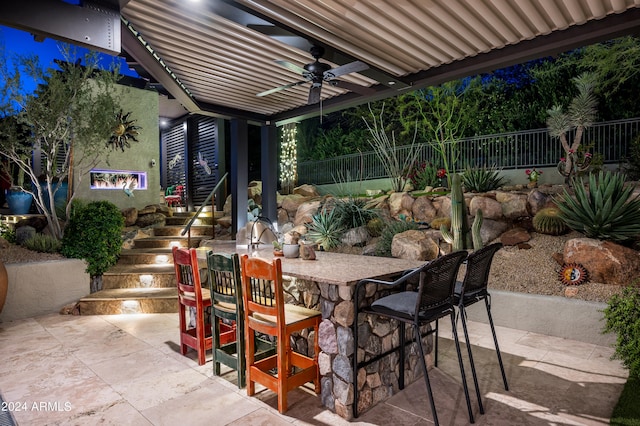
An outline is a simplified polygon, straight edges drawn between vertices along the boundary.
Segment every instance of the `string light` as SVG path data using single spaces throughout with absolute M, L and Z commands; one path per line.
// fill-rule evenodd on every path
M 283 192 L 290 193 L 295 185 L 297 180 L 297 123 L 290 123 L 285 125 L 281 129 L 281 145 L 280 168 L 280 179 Z

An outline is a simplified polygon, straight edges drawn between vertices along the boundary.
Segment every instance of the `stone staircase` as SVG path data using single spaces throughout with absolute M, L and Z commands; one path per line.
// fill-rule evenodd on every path
M 102 290 L 80 299 L 79 308 L 81 315 L 98 315 L 144 313 L 170 313 L 178 311 L 176 283 L 172 255 L 172 246 L 177 245 L 181 247 L 198 247 L 202 239 L 212 239 L 214 230 L 213 222 L 217 216 L 210 211 L 203 211 L 191 228 L 190 245 L 186 236 L 179 236 L 194 212 L 175 212 L 173 217 L 167 217 L 165 226 L 153 228 L 153 237 L 135 239 L 133 248 L 122 250 L 118 263 L 103 274 Z

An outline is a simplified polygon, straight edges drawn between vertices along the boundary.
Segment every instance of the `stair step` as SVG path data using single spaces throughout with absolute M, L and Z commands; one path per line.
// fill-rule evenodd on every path
M 93 293 L 79 300 L 79 309 L 81 315 L 100 315 L 123 314 L 150 313 L 178 313 L 177 292 L 176 288 L 139 288 L 137 289 L 128 288 L 124 289 L 107 289 Z
M 132 288 L 176 288 L 174 264 L 117 264 L 104 273 L 102 279 L 102 283 L 103 289 Z
M 173 264 L 172 255 L 172 249 L 167 247 L 167 248 L 123 249 L 119 256 L 118 264 L 121 265 L 146 264 L 153 264 L 157 265 L 164 264 Z
M 162 236 L 160 237 L 152 237 L 136 239 L 134 243 L 134 248 L 139 249 L 168 248 L 174 245 L 181 247 L 188 247 L 188 242 L 186 237 L 174 237 Z M 198 247 L 201 240 L 206 238 L 203 236 L 192 236 L 190 247 Z
M 184 225 L 166 225 L 166 226 L 154 228 L 154 236 L 177 236 L 186 238 L 187 234 L 181 235 L 184 229 Z M 190 231 L 192 237 L 195 236 L 213 236 L 213 232 L 214 230 L 212 226 L 193 225 Z

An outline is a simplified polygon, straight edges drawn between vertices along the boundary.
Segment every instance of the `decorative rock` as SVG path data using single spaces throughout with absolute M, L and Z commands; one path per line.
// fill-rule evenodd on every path
M 500 203 L 493 199 L 488 197 L 482 196 L 474 196 L 471 200 L 469 209 L 472 216 L 475 216 L 477 210 L 482 210 L 483 214 L 483 219 L 488 219 L 497 220 L 503 218 L 502 207 Z
M 370 238 L 370 236 L 366 227 L 367 226 L 361 226 L 356 228 L 352 228 L 346 231 L 341 239 L 342 243 L 346 244 L 350 246 L 360 246 L 365 245 Z
M 353 374 L 350 362 L 348 357 L 341 355 L 337 355 L 334 359 L 332 364 L 333 366 L 333 371 L 335 375 L 336 375 L 348 383 L 351 383 L 352 381 Z
M 145 215 L 156 213 L 157 210 L 155 205 L 148 205 L 138 211 L 138 215 L 140 216 Z
M 412 218 L 412 206 L 414 202 L 413 197 L 409 194 L 405 192 L 397 192 L 391 194 L 389 198 L 389 203 L 390 213 L 393 218 L 398 219 L 403 215 L 408 218 Z
M 333 385 L 331 377 L 327 376 L 321 378 L 321 398 L 323 406 L 335 411 L 335 400 L 333 396 Z
M 391 253 L 393 257 L 415 260 L 431 260 L 436 258 L 439 252 L 438 244 L 428 237 L 424 232 L 417 230 L 410 230 L 394 235 L 391 246 Z
M 307 198 L 297 194 L 292 194 L 284 197 L 282 203 L 282 208 L 287 211 L 289 217 L 294 217 L 299 207 Z
M 527 208 L 529 215 L 533 217 L 539 211 L 544 208 L 555 206 L 555 204 L 553 201 L 553 197 L 538 190 L 534 190 L 529 193 L 527 200 Z
M 154 226 L 164 226 L 166 222 L 166 216 L 161 213 L 153 213 L 151 214 L 139 215 L 135 225 L 141 227 Z
M 297 187 L 293 189 L 293 194 L 305 196 L 303 197 L 315 197 L 319 196 L 319 194 L 315 186 L 307 184 L 303 184 L 303 185 Z
M 19 245 L 23 245 L 25 241 L 29 239 L 34 237 L 37 233 L 34 227 L 27 225 L 25 225 L 20 227 L 15 230 L 16 238 L 16 243 Z
M 320 206 L 320 200 L 309 202 L 301 203 L 296 211 L 294 221 L 294 225 L 297 226 L 302 224 L 311 223 L 313 215 L 317 213 Z
M 328 354 L 324 352 L 320 352 L 318 356 L 318 361 L 319 371 L 320 375 L 326 375 L 330 373 L 331 373 L 331 356 Z
M 437 210 L 434 206 L 429 197 L 425 195 L 417 197 L 411 208 L 413 217 L 415 221 L 430 223 L 437 215 Z
M 498 238 L 501 234 L 507 230 L 508 226 L 505 222 L 488 219 L 484 219 L 482 225 L 480 232 L 482 241 L 485 244 Z
M 346 383 L 334 375 L 333 384 L 333 391 L 336 401 L 341 403 L 345 405 L 353 404 L 353 388 L 350 382 Z M 348 370 L 351 371 L 350 367 Z M 335 368 L 335 361 L 334 366 Z
M 603 241 L 587 238 L 577 238 L 566 241 L 564 249 L 564 262 L 582 264 L 587 270 L 589 274 L 589 280 L 594 282 L 624 286 L 629 285 L 640 275 L 640 253 L 634 250 L 609 241 Z
M 529 233 L 525 229 L 521 228 L 514 228 L 506 232 L 501 235 L 500 239 L 503 245 L 508 246 L 513 246 L 529 241 L 531 237 Z
M 338 350 L 336 332 L 334 327 L 330 320 L 324 320 L 320 323 L 318 335 L 319 345 L 322 351 L 329 354 L 337 354 Z
M 518 194 L 509 194 L 506 200 L 501 205 L 503 214 L 505 218 L 510 219 L 519 219 L 517 218 L 528 216 L 527 205 L 527 200 L 526 195 Z
M 289 217 L 287 211 L 281 208 L 277 210 L 277 218 L 278 228 L 281 228 L 285 223 L 289 222 Z
M 133 226 L 136 222 L 138 217 L 138 211 L 136 208 L 132 207 L 121 210 L 121 214 L 123 215 L 125 224 L 124 222 L 125 227 Z
M 216 219 L 216 224 L 226 229 L 226 228 L 230 228 L 232 224 L 232 217 L 230 216 L 224 216 Z
M 337 336 L 338 352 L 339 354 L 347 357 L 352 355 L 354 350 L 353 347 L 354 345 L 353 334 L 350 328 L 342 327 L 339 326 L 337 329 Z
M 47 227 L 47 222 L 46 218 L 39 216 L 31 216 L 33 217 L 28 217 L 20 220 L 16 223 L 14 227 L 16 230 L 22 227 L 29 226 L 35 229 L 36 233 L 40 233 Z
M 579 288 L 576 286 L 567 286 L 564 291 L 564 293 L 565 297 L 572 298 L 577 296 L 579 292 Z

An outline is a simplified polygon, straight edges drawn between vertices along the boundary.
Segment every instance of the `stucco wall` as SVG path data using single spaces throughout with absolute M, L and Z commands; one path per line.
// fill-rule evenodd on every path
M 15 264 L 6 264 L 9 285 L 6 302 L 0 316 L 0 321 L 4 322 L 18 319 L 59 312 L 61 308 L 68 304 L 76 302 L 90 293 L 90 276 L 85 272 L 86 266 L 85 261 L 74 259 L 67 260 Z
M 78 176 L 74 176 L 77 194 L 76 198 L 90 201 L 105 200 L 111 201 L 120 208 L 134 207 L 139 208 L 160 202 L 160 158 L 158 118 L 159 114 L 158 96 L 156 92 L 123 86 L 117 86 L 121 108 L 125 114 L 130 112 L 129 120 L 136 119 L 135 125 L 140 126 L 138 142 L 131 141 L 131 146 L 124 151 L 118 150 L 110 151 L 106 160 L 97 165 L 95 169 L 124 170 L 141 171 L 147 173 L 148 185 L 146 190 L 135 190 L 133 197 L 128 197 L 122 189 L 105 190 L 91 189 L 89 175 L 84 175 L 79 182 Z M 155 167 L 151 166 L 151 160 L 155 160 Z

